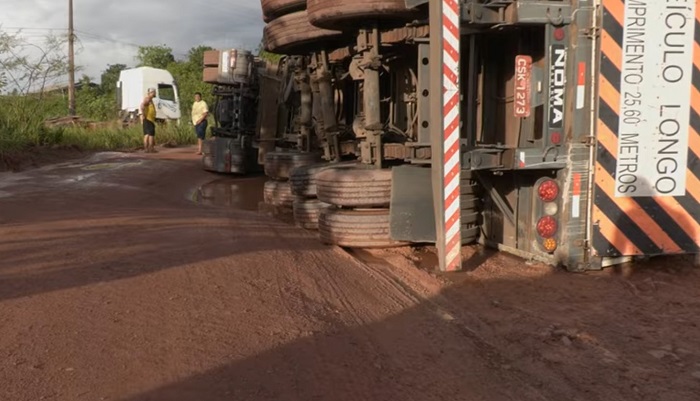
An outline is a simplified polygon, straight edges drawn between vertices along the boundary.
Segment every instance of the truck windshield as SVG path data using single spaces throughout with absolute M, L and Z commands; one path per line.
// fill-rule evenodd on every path
M 165 84 L 159 84 L 158 87 L 158 97 L 162 100 L 175 101 L 175 91 L 174 86 Z

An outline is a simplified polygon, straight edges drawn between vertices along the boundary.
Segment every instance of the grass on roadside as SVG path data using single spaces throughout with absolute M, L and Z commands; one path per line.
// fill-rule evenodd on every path
M 143 142 L 143 136 L 141 127 L 120 128 L 116 126 L 90 129 L 78 127 L 48 128 L 40 122 L 19 124 L 10 124 L 0 118 L 0 152 L 13 152 L 46 147 L 59 147 L 63 146 L 92 151 L 107 150 L 131 150 L 141 147 Z M 168 124 L 166 125 L 158 125 L 156 129 L 156 143 L 173 146 L 194 144 L 196 140 L 192 128 L 185 124 Z
M 60 128 L 46 128 L 41 121 L 14 125 L 5 120 L 0 118 L 0 171 L 15 166 L 23 159 L 23 155 L 40 153 L 44 149 L 59 149 L 64 148 L 83 151 L 133 151 L 143 147 L 143 135 L 140 125 L 124 129 L 117 126 L 91 129 L 78 127 Z M 156 144 L 170 146 L 190 145 L 197 142 L 192 127 L 186 124 L 157 125 L 156 132 Z
M 118 128 L 99 128 L 92 130 L 77 128 L 71 128 L 63 129 L 60 145 L 68 146 L 84 150 L 97 151 L 104 150 L 129 151 L 137 149 L 143 146 L 143 136 L 141 126 L 135 126 L 133 127 L 124 129 Z M 168 125 L 159 125 L 156 129 L 156 144 L 173 146 L 190 145 L 196 143 L 196 138 L 191 127 L 183 124 L 179 126 L 173 124 Z
M 33 94 L 25 96 L 0 96 L 0 170 L 11 168 L 30 155 L 40 154 L 42 150 L 69 149 L 75 151 L 132 151 L 143 147 L 143 137 L 140 125 L 125 129 L 121 128 L 115 120 L 113 125 L 98 124 L 98 128 L 66 127 L 47 127 L 44 123 L 48 118 L 65 116 L 66 105 L 63 96 Z M 195 144 L 196 139 L 192 128 L 184 117 L 180 125 L 173 123 L 158 125 L 156 129 L 156 144 L 174 146 Z

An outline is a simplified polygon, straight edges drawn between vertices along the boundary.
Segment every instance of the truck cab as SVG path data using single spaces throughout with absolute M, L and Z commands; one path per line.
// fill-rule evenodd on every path
M 140 106 L 149 88 L 156 88 L 154 103 L 156 110 L 156 119 L 160 122 L 176 121 L 179 123 L 181 116 L 179 95 L 177 85 L 171 73 L 166 70 L 149 67 L 139 67 L 121 71 L 117 85 L 117 101 L 120 112 L 120 117 L 125 124 L 137 120 Z

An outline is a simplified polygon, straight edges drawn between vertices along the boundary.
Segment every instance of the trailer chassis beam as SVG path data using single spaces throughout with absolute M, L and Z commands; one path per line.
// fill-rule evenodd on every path
M 311 68 L 313 69 L 315 79 L 314 84 L 318 89 L 318 95 L 321 101 L 316 104 L 320 106 L 320 114 L 323 124 L 322 124 L 324 143 L 324 156 L 327 160 L 334 161 L 340 161 L 341 153 L 338 137 L 338 123 L 336 117 L 335 101 L 332 76 L 327 52 L 322 50 L 313 55 Z
M 472 0 L 463 5 L 461 12 L 461 18 L 464 23 L 470 25 L 499 26 L 506 25 L 549 24 L 557 26 L 568 24 L 572 21 L 572 7 L 569 1 L 517 1 L 511 2 L 493 1 L 489 3 L 477 2 Z
M 362 128 L 365 138 L 360 144 L 361 162 L 369 165 L 373 165 L 377 168 L 381 168 L 383 159 L 382 144 L 383 125 L 381 113 L 380 77 L 380 71 L 382 67 L 380 51 L 380 32 L 376 25 L 371 28 L 365 29 L 360 29 L 357 39 L 357 47 L 361 54 L 358 66 L 362 71 L 363 91 L 363 110 L 364 118 L 362 122 Z
M 543 149 L 539 148 L 510 148 L 488 147 L 479 147 L 463 153 L 463 161 L 465 169 L 480 170 L 492 170 L 496 171 L 513 170 L 559 170 L 567 167 L 566 155 L 560 153 L 564 150 L 555 146 L 550 146 Z
M 300 65 L 295 71 L 294 78 L 299 89 L 301 98 L 300 111 L 298 118 L 298 122 L 300 127 L 300 133 L 297 144 L 298 148 L 303 151 L 310 151 L 312 144 L 311 132 L 312 118 L 312 92 L 310 82 L 309 69 L 304 65 Z

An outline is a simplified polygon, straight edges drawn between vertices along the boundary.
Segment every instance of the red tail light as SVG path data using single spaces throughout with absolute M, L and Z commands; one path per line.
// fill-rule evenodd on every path
M 539 185 L 538 190 L 538 195 L 542 201 L 547 202 L 552 202 L 558 197 L 559 193 L 559 187 L 555 180 L 546 180 Z
M 562 41 L 565 37 L 566 33 L 565 33 L 564 29 L 560 28 L 556 28 L 554 31 L 554 38 L 558 41 Z
M 538 234 L 543 238 L 549 238 L 553 237 L 556 233 L 558 229 L 558 225 L 557 221 L 554 217 L 550 216 L 545 216 L 540 218 L 537 224 L 536 229 Z
M 550 137 L 550 140 L 553 144 L 558 145 L 561 143 L 561 134 L 558 132 L 553 132 Z

